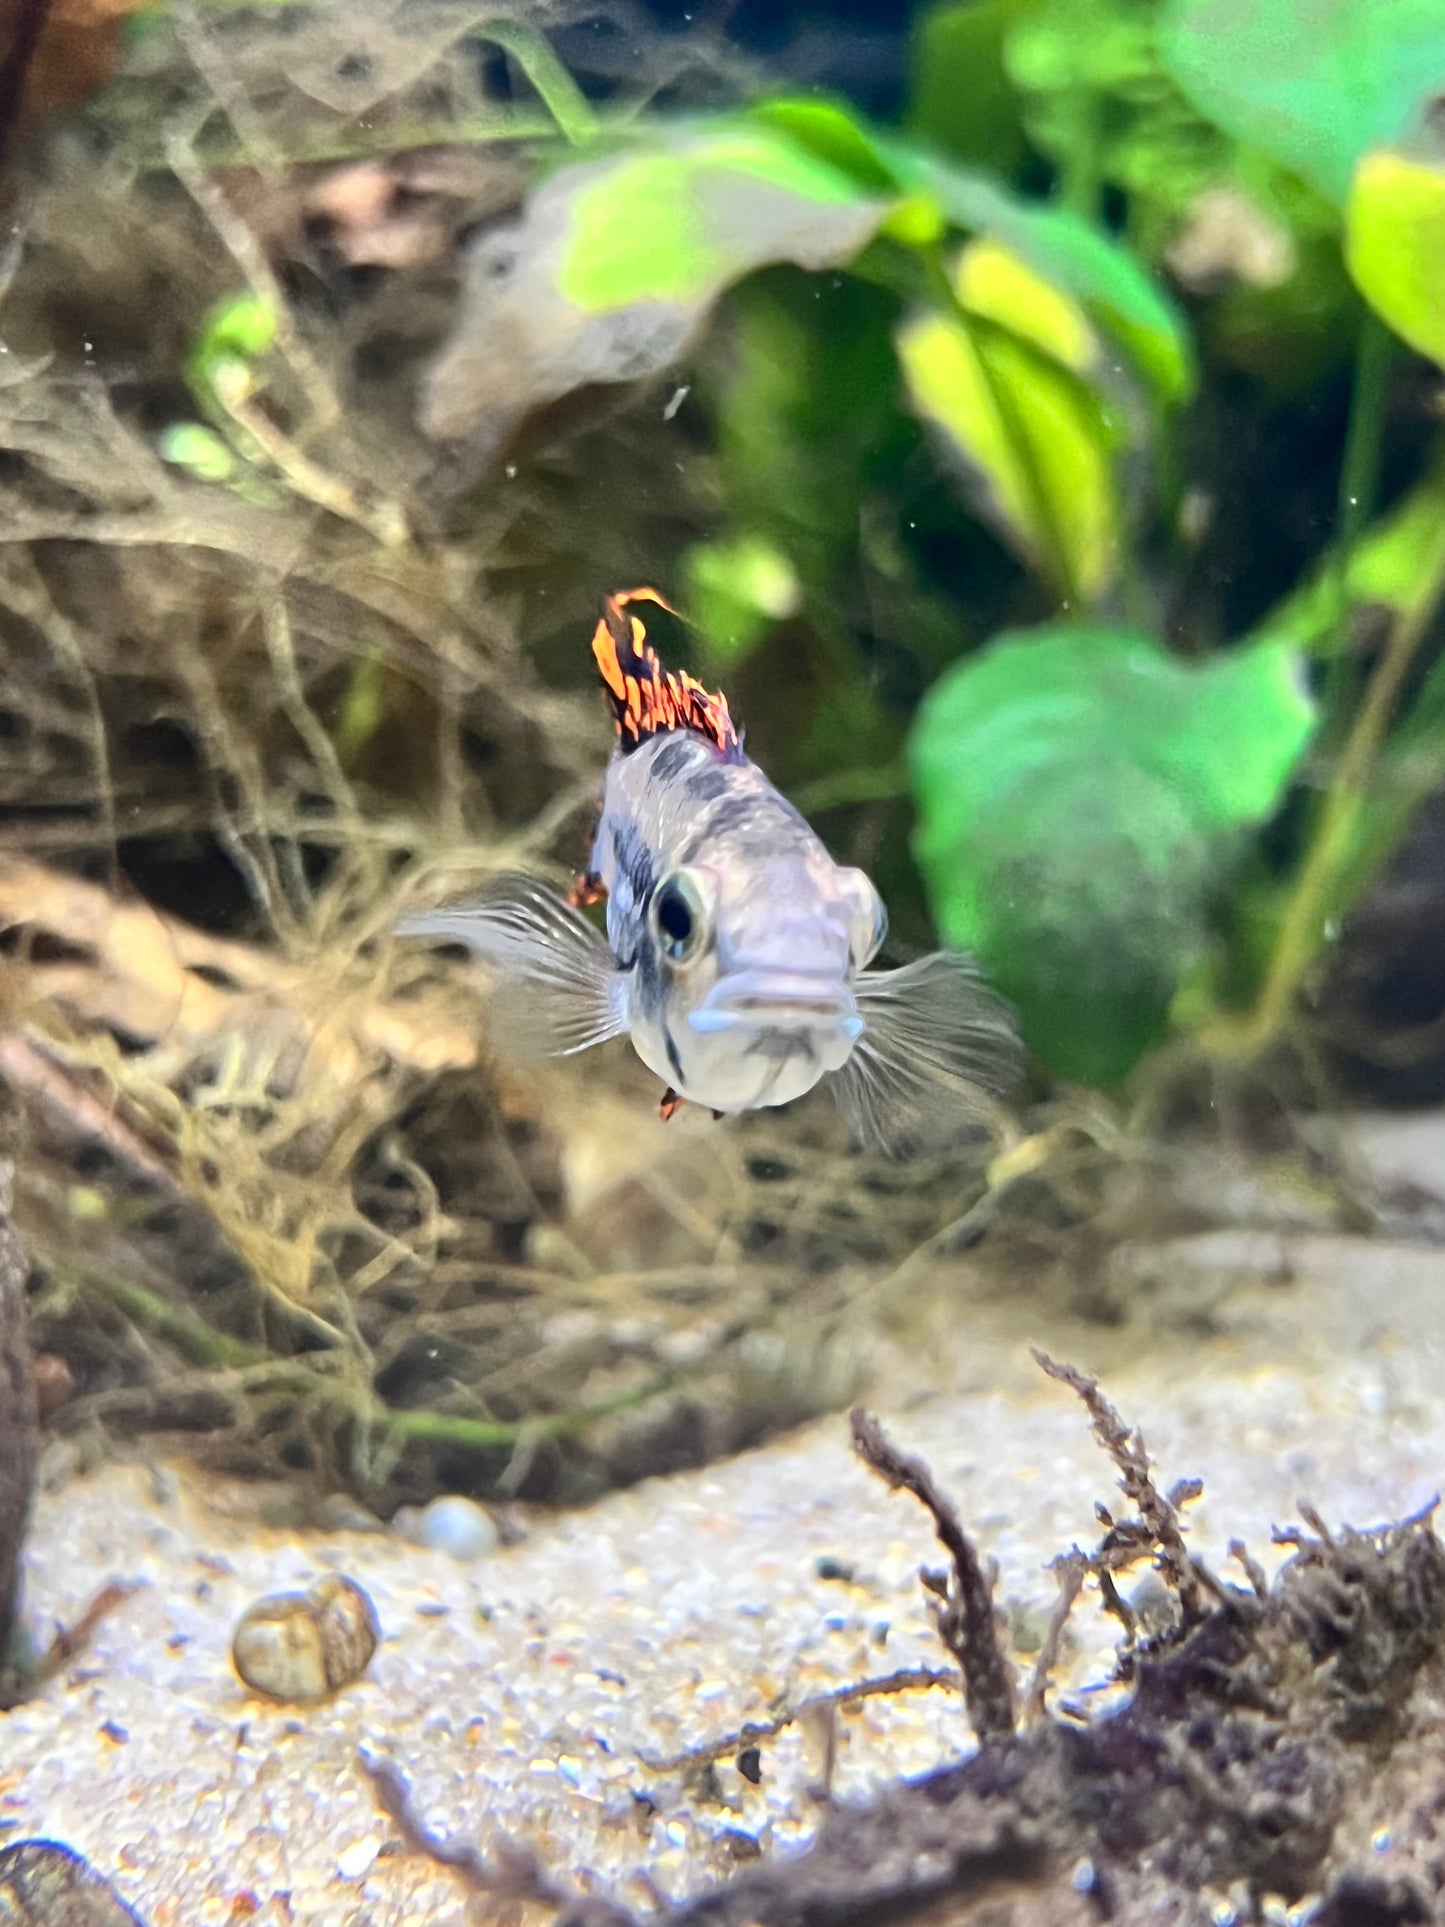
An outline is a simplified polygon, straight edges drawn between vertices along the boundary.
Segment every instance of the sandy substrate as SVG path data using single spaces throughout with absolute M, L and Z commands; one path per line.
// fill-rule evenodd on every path
M 29 1615 L 41 1637 L 112 1577 L 137 1585 L 63 1677 L 0 1723 L 0 1842 L 45 1833 L 81 1850 L 155 1926 L 251 1919 L 377 1926 L 459 1918 L 464 1902 L 453 1877 L 400 1847 L 358 1762 L 363 1748 L 401 1763 L 428 1818 L 483 1845 L 503 1834 L 532 1845 L 547 1864 L 645 1911 L 653 1897 L 693 1892 L 744 1860 L 789 1851 L 817 1825 L 823 1723 L 807 1719 L 762 1746 L 756 1786 L 726 1750 L 710 1774 L 665 1763 L 812 1695 L 900 1668 L 941 1664 L 915 1574 L 934 1555 L 925 1519 L 907 1499 L 886 1494 L 851 1457 L 841 1417 L 714 1469 L 639 1486 L 578 1515 L 533 1518 L 527 1542 L 469 1567 L 376 1533 L 278 1533 L 245 1518 L 234 1493 L 171 1470 L 112 1467 L 43 1497 L 28 1555 Z M 1419 1506 L 1445 1478 L 1445 1252 L 1346 1240 L 1215 1235 L 1150 1253 L 1138 1289 L 1207 1306 L 1194 1332 L 1163 1319 L 1149 1335 L 1049 1328 L 1028 1334 L 1105 1376 L 1114 1401 L 1143 1428 L 1166 1479 L 1200 1474 L 1206 1495 L 1192 1513 L 1196 1547 L 1222 1563 L 1229 1538 L 1242 1535 L 1270 1566 L 1269 1533 L 1304 1497 L 1331 1519 L 1369 1524 Z M 953 1321 L 940 1312 L 926 1341 L 934 1392 L 904 1396 L 908 1374 L 895 1358 L 873 1400 L 898 1442 L 927 1456 L 1001 1574 L 1001 1594 L 1025 1654 L 1054 1596 L 1045 1563 L 1072 1540 L 1094 1538 L 1093 1501 L 1111 1498 L 1112 1478 L 1072 1397 L 1041 1380 L 1005 1316 Z M 352 1576 L 373 1598 L 385 1636 L 365 1679 L 319 1711 L 281 1710 L 247 1696 L 227 1664 L 231 1628 L 250 1600 L 334 1569 Z M 833 1796 L 844 1801 L 957 1756 L 969 1738 L 960 1705 L 947 1689 L 866 1700 L 838 1720 Z M 1088 1604 L 1077 1615 L 1064 1693 L 1083 1695 L 1107 1673 L 1108 1623 Z

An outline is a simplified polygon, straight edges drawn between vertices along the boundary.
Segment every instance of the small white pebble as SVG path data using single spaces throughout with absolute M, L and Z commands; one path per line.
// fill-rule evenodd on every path
M 416 1524 L 418 1542 L 430 1548 L 444 1551 L 460 1562 L 468 1563 L 490 1556 L 498 1549 L 500 1538 L 495 1524 L 486 1510 L 462 1495 L 447 1495 L 434 1500 L 422 1510 Z
M 374 1836 L 366 1836 L 354 1842 L 339 1855 L 337 1863 L 337 1873 L 340 1878 L 349 1881 L 359 1880 L 369 1871 L 377 1859 L 380 1849 L 380 1840 Z

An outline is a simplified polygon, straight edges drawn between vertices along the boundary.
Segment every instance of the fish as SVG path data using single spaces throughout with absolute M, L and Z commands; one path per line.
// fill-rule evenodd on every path
M 591 646 L 617 729 L 589 863 L 569 897 L 528 876 L 500 876 L 476 900 L 407 916 L 397 931 L 462 943 L 513 988 L 506 1031 L 529 1033 L 553 1055 L 573 1055 L 624 1035 L 664 1086 L 664 1119 L 686 1101 L 723 1116 L 790 1103 L 826 1082 L 861 1145 L 901 1156 L 942 1143 L 991 1118 L 1020 1071 L 1021 1050 L 1011 1014 L 963 952 L 942 949 L 891 969 L 874 967 L 889 927 L 880 894 L 863 870 L 838 864 L 806 820 L 747 755 L 725 697 L 659 660 L 635 604 L 671 608 L 654 588 L 638 588 L 606 596 Z M 605 902 L 606 936 L 583 912 Z

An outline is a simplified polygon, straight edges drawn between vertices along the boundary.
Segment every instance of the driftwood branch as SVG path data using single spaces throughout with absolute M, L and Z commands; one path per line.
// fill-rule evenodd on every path
M 938 1538 L 950 1557 L 952 1571 L 946 1575 L 924 1577 L 935 1598 L 931 1603 L 941 1638 L 962 1669 L 967 1710 L 979 1741 L 1013 1732 L 1017 1721 L 1013 1672 L 1001 1642 L 990 1577 L 950 1502 L 938 1487 L 924 1462 L 895 1448 L 874 1416 L 857 1407 L 850 1418 L 855 1451 L 891 1488 L 909 1490 L 930 1513 Z

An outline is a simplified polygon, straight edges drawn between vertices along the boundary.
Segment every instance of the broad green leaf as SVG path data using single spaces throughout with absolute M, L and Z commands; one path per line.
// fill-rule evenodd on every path
M 1018 331 L 1008 331 L 980 317 L 919 314 L 903 324 L 896 339 L 912 405 L 938 431 L 970 477 L 982 485 L 982 511 L 1065 598 L 1092 599 L 1108 585 L 1118 567 L 1121 521 L 1113 473 L 1111 426 L 1096 396 L 1069 370 Z
M 888 156 L 871 131 L 846 105 L 818 97 L 784 97 L 759 103 L 749 111 L 746 121 L 786 135 L 796 146 L 836 170 L 868 195 L 893 195 L 899 184 Z
M 913 31 L 910 49 L 910 99 L 907 117 L 908 131 L 960 162 L 986 166 L 1005 178 L 1017 168 L 1027 153 L 1017 98 L 1004 67 L 1004 50 L 1010 31 L 1030 9 L 1035 0 L 950 0 L 923 10 Z
M 1189 398 L 1195 383 L 1194 353 L 1183 317 L 1145 269 L 1122 245 L 1079 216 L 1014 195 L 986 176 L 912 154 L 896 146 L 891 149 L 906 185 L 930 192 L 953 225 L 998 242 L 1059 290 L 1079 303 L 1099 328 L 1124 349 L 1160 399 L 1174 406 Z
M 750 121 L 792 136 L 818 160 L 852 179 L 860 192 L 894 196 L 880 229 L 906 245 L 929 246 L 946 224 L 1001 244 L 1065 296 L 1080 302 L 1095 323 L 1124 349 L 1161 399 L 1174 405 L 1188 398 L 1196 380 L 1192 348 L 1183 319 L 1147 271 L 1126 248 L 1080 216 L 1015 195 L 991 176 L 949 163 L 903 139 L 867 128 L 839 105 L 807 100 L 782 100 L 753 109 Z M 1029 12 L 1034 0 L 1003 0 L 1020 17 Z
M 955 275 L 959 303 L 971 313 L 993 321 L 1019 335 L 1081 377 L 1090 376 L 1099 362 L 1099 342 L 1080 307 L 1012 253 L 992 240 L 978 240 L 963 250 Z
M 645 379 L 667 367 L 685 351 L 715 299 L 730 285 L 765 264 L 790 262 L 815 270 L 847 265 L 872 238 L 899 197 L 864 188 L 849 172 L 801 144 L 782 126 L 737 118 L 656 130 L 610 154 L 561 168 L 536 187 L 517 226 L 483 235 L 472 252 L 459 325 L 429 374 L 421 409 L 424 430 L 440 440 L 472 439 L 481 455 L 501 443 L 525 414 L 585 384 Z
M 867 195 L 850 175 L 793 142 L 782 130 L 740 124 L 720 126 L 657 152 L 621 156 L 578 185 L 570 203 L 567 235 L 558 260 L 558 288 L 564 299 L 585 313 L 600 314 L 649 300 L 694 307 L 714 297 L 728 283 L 765 262 L 789 259 L 817 268 L 848 259 L 868 239 L 884 211 L 876 190 Z
M 1297 651 L 1281 642 L 1240 650 L 1202 668 L 1182 664 L 1141 635 L 1083 624 L 1006 635 L 947 674 L 925 698 L 909 745 L 910 772 L 919 818 L 915 849 L 940 929 L 950 942 L 973 951 L 1019 1010 L 1032 1048 L 1060 1075 L 1106 1085 L 1122 1077 L 1163 1030 L 1173 994 L 1205 950 L 1210 906 L 1246 831 L 1273 812 L 1315 725 Z
M 1371 305 L 1407 344 L 1445 367 L 1445 165 L 1431 165 L 1389 150 L 1365 155 L 1356 171 L 1346 212 L 1346 258 L 1352 278 Z
M 1424 103 L 1445 85 L 1445 7 L 1440 0 L 1165 0 L 1158 41 L 1162 62 L 1201 112 L 1240 140 L 1257 146 L 1299 173 L 1339 208 L 1345 201 L 1356 162 L 1367 150 L 1399 141 L 1412 126 Z

